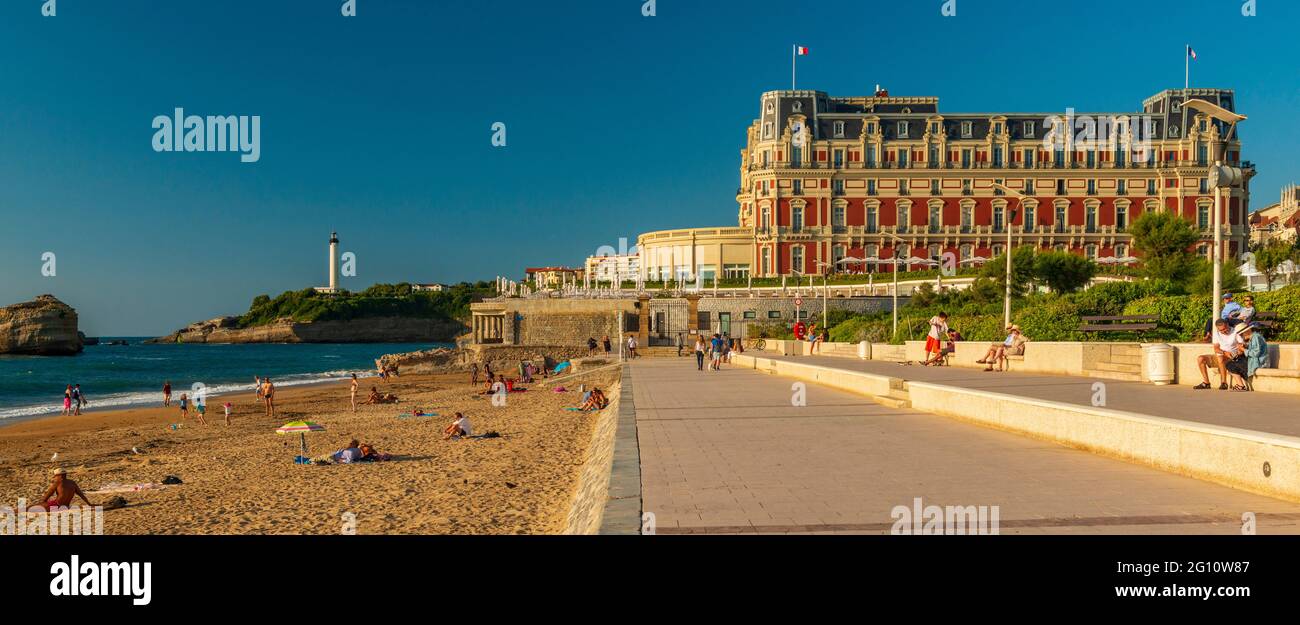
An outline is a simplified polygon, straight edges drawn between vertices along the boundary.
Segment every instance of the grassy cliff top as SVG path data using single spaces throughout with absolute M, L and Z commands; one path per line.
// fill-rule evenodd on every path
M 238 318 L 238 327 L 245 328 L 269 324 L 281 318 L 289 318 L 298 322 L 358 319 L 380 317 L 407 317 L 441 319 L 462 319 L 468 316 L 470 301 L 494 294 L 490 283 L 481 281 L 477 283 L 462 283 L 445 287 L 443 291 L 417 291 L 410 283 L 377 284 L 357 293 L 342 291 L 336 294 L 319 293 L 312 289 L 284 292 L 273 299 L 268 295 L 258 295 L 253 301 L 248 311 Z

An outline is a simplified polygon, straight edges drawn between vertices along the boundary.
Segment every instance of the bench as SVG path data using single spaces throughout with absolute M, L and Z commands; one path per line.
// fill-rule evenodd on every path
M 1281 323 L 1276 312 L 1257 312 L 1253 321 L 1271 335 L 1274 335 Z
M 1157 329 L 1158 325 L 1158 315 L 1123 315 L 1121 316 L 1085 316 L 1081 318 L 1082 323 L 1078 331 L 1087 333 L 1108 332 L 1138 332 L 1139 336 L 1143 333 Z

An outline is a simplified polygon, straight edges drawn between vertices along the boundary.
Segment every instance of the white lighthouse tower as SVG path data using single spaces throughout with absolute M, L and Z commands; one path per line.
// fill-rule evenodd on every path
M 339 256 L 337 251 L 339 240 L 336 232 L 332 232 L 329 244 L 329 279 L 328 286 L 330 294 L 338 292 L 338 262 Z

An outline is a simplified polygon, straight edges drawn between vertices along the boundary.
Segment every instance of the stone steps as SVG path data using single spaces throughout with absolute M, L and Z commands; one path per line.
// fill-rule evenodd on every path
M 910 393 L 907 389 L 905 380 L 899 379 L 893 379 L 890 384 L 891 388 L 888 394 L 884 395 L 875 395 L 871 398 L 877 403 L 891 408 L 900 409 L 906 409 L 911 408 Z
M 1125 363 L 1105 362 L 1096 364 L 1093 371 L 1113 372 L 1120 373 L 1141 374 L 1141 367 L 1140 363 L 1131 364 Z

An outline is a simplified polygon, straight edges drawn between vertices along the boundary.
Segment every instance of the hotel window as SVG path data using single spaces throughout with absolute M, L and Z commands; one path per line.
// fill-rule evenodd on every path
M 1000 121 L 994 124 L 994 133 L 999 135 L 1003 133 L 1003 125 Z
M 1096 181 L 1093 179 L 1088 179 L 1086 185 L 1086 193 L 1089 195 L 1096 195 Z
M 930 184 L 930 194 L 936 196 L 940 195 L 940 181 L 937 179 L 931 179 Z
M 1125 165 L 1125 152 L 1121 149 L 1116 149 L 1114 153 L 1114 157 L 1113 159 L 1115 167 L 1119 168 L 1123 168 Z
M 760 226 L 764 229 L 771 228 L 771 208 L 768 206 L 764 206 L 761 210 L 761 217 Z
M 1127 182 L 1124 178 L 1117 181 L 1117 195 L 1127 195 Z
M 773 131 L 774 127 L 772 123 L 769 122 L 764 124 L 764 128 L 763 133 L 764 139 L 769 139 L 773 138 Z
M 879 253 L 879 247 L 873 244 L 865 246 L 865 258 L 877 258 Z M 876 272 L 878 266 L 874 263 L 870 263 L 866 265 L 869 272 Z
M 973 133 L 973 126 L 972 122 L 968 121 L 963 121 L 960 126 L 961 136 L 963 138 L 971 138 Z
M 762 152 L 762 160 L 761 158 L 763 168 L 769 167 L 770 159 L 770 151 L 766 150 Z
M 910 195 L 910 184 L 908 179 L 898 179 L 899 195 Z
M 929 259 L 934 260 L 941 260 L 942 256 L 942 247 L 938 244 L 933 244 L 929 246 L 927 251 Z
M 837 206 L 833 208 L 832 219 L 832 226 L 836 228 L 844 228 L 846 225 L 846 207 L 842 206 Z
M 1023 219 L 1024 223 L 1023 227 L 1026 232 L 1033 232 L 1036 227 L 1036 207 L 1023 207 L 1024 215 Z
M 961 183 L 962 185 L 962 195 L 973 195 L 972 183 L 971 179 L 962 179 Z
M 1147 185 L 1147 195 L 1157 195 L 1156 181 L 1153 179 L 1149 179 Z
M 749 273 L 749 265 L 745 264 L 724 264 L 723 277 L 727 279 L 744 279 L 748 277 Z M 746 315 L 752 314 L 747 312 Z
M 845 195 L 845 184 L 844 180 L 832 180 L 832 190 L 834 195 L 840 196 Z
M 876 134 L 876 124 L 873 122 L 868 122 L 866 125 L 866 133 L 872 135 Z
M 1086 155 L 1086 163 L 1088 168 L 1096 168 L 1096 152 L 1093 150 L 1087 150 Z
M 1095 260 L 1097 258 L 1098 250 L 1098 246 L 1095 244 L 1087 244 L 1084 249 L 1086 257 L 1091 260 Z
M 1023 153 L 1024 168 L 1033 168 L 1035 165 L 1036 149 L 1025 149 Z
M 877 194 L 876 187 L 876 179 L 869 179 L 866 181 L 867 187 L 867 196 L 873 196 Z
M 1209 193 L 1208 178 L 1200 178 L 1199 181 L 1199 193 L 1204 194 Z
M 1054 167 L 1061 168 L 1065 167 L 1065 152 L 1063 148 L 1058 148 L 1054 150 Z
M 1025 182 L 1025 189 L 1024 193 L 1030 195 L 1035 194 L 1035 183 L 1033 179 L 1027 179 Z
M 961 233 L 971 233 L 973 228 L 974 217 L 973 215 L 974 207 L 964 207 L 961 209 L 960 224 L 960 229 Z
M 767 312 L 767 317 L 770 319 L 778 319 L 782 318 L 782 314 L 780 311 L 772 310 Z
M 1200 166 L 1207 166 L 1208 162 L 1208 152 L 1207 145 L 1203 142 L 1197 144 L 1197 164 Z
M 1124 244 L 1117 244 L 1114 248 L 1114 253 L 1117 258 L 1124 258 L 1129 256 L 1128 251 L 1128 247 Z
M 842 245 L 834 245 L 832 248 L 832 268 L 837 269 L 841 266 L 840 262 L 846 255 L 846 248 Z
M 1056 233 L 1061 233 L 1065 232 L 1067 225 L 1067 206 L 1063 205 L 1057 205 L 1055 208 L 1055 225 L 1054 229 Z
M 1064 252 L 1068 251 L 1067 245 L 1062 243 L 1058 243 L 1053 246 L 1054 251 L 1060 252 Z
M 1066 195 L 1066 184 L 1064 179 L 1056 179 L 1056 195 Z
M 795 195 L 802 195 L 802 179 L 796 179 L 792 181 L 792 193 Z
M 908 137 L 909 133 L 909 121 L 900 121 L 897 125 L 898 135 L 900 138 L 904 138 Z
M 1005 192 L 999 188 L 994 187 L 994 196 L 1001 196 L 1005 195 Z M 1003 185 L 1005 180 L 1001 179 L 995 179 L 994 182 L 997 185 Z
M 771 274 L 771 249 L 764 247 L 761 251 L 761 275 L 767 275 Z
M 899 232 L 907 232 L 910 226 L 909 212 L 910 212 L 908 207 L 899 207 L 897 210 L 897 227 Z
M 802 160 L 802 148 L 798 146 L 792 146 L 791 151 L 790 167 L 800 167 Z
M 875 147 L 867 147 L 866 152 L 866 167 L 870 168 L 874 168 L 876 165 L 876 151 Z
M 1168 131 L 1168 138 L 1179 138 L 1179 128 L 1176 126 L 1169 126 Z
M 961 166 L 964 168 L 970 168 L 971 166 L 972 157 L 971 150 L 967 149 L 963 149 L 961 153 Z
M 906 168 L 908 165 L 910 150 L 906 148 L 897 150 L 897 160 L 900 168 Z
M 835 121 L 833 124 L 833 129 L 834 137 L 839 138 L 843 138 L 845 133 L 845 122 L 841 121 Z
M 998 233 L 1004 232 L 1004 224 L 1005 208 L 1001 206 L 995 206 L 993 209 L 993 232 Z
M 797 232 L 801 231 L 803 226 L 803 220 L 804 216 L 803 207 L 794 207 L 792 210 L 792 231 Z
M 936 135 L 940 133 L 939 124 L 938 122 L 929 122 L 929 129 L 930 134 Z
M 995 168 L 999 168 L 1003 167 L 1003 148 L 999 146 L 993 147 L 993 165 Z
M 766 103 L 766 112 L 770 114 L 774 112 L 774 104 L 771 100 Z
M 1035 134 L 1036 128 L 1035 122 L 1031 121 L 1026 121 L 1023 125 L 1024 138 L 1034 138 Z
M 878 209 L 874 206 L 866 208 L 866 232 L 874 234 L 878 229 Z
M 844 150 L 835 150 L 833 153 L 833 162 L 835 168 L 843 168 L 844 164 Z
M 937 144 L 931 144 L 929 151 L 928 163 L 931 168 L 938 167 L 941 161 L 939 148 Z
M 756 319 L 757 315 L 756 311 L 743 311 L 742 317 L 745 319 Z
M 942 210 L 940 206 L 931 206 L 929 209 L 929 233 L 936 233 L 940 232 L 942 224 Z
M 1200 204 L 1198 207 L 1198 227 L 1203 230 L 1210 229 L 1210 207 L 1206 204 Z
M 1002 244 L 995 244 L 991 246 L 991 252 L 993 257 L 995 258 L 1002 255 L 1005 250 L 1005 246 Z M 1005 263 L 1002 264 L 1005 266 Z
M 1097 207 L 1091 205 L 1085 207 L 1085 231 L 1089 233 L 1095 233 L 1097 230 Z
M 1127 228 L 1128 216 L 1128 207 L 1123 205 L 1116 207 L 1116 215 L 1115 226 L 1118 231 L 1123 231 Z
M 971 244 L 963 244 L 959 246 L 959 256 L 961 261 L 966 261 L 974 257 L 974 246 Z
M 791 248 L 791 269 L 805 274 L 804 251 L 804 247 L 801 245 L 796 245 Z

